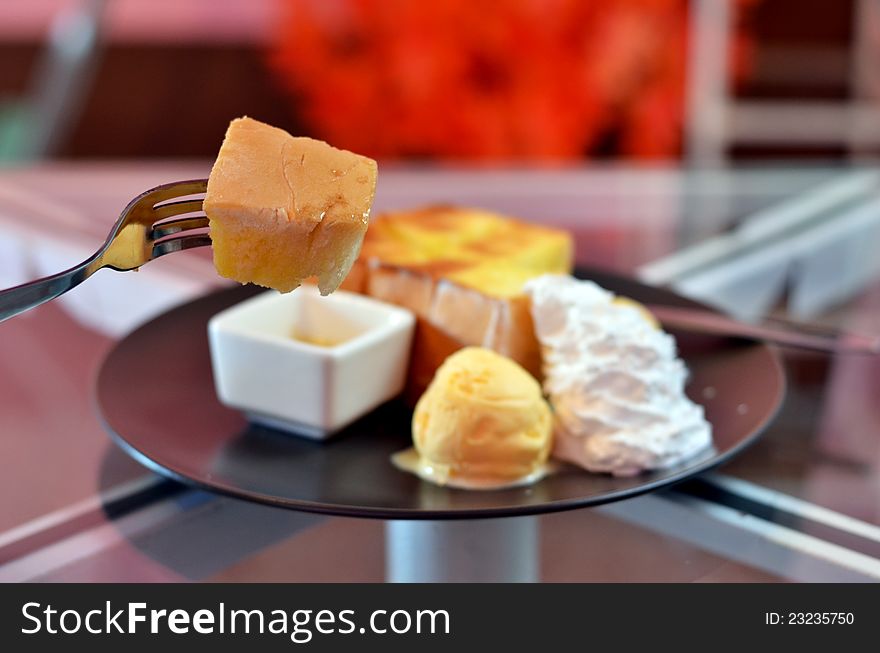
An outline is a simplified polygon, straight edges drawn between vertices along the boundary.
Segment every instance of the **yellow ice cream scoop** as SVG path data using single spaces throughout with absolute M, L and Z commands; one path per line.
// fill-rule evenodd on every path
M 539 383 L 517 363 L 488 349 L 469 346 L 450 356 L 437 371 L 431 383 L 416 405 L 412 425 L 415 454 L 397 455 L 395 463 L 437 483 L 469 488 L 491 488 L 522 484 L 543 476 L 551 445 L 552 419 L 548 403 L 544 400 Z

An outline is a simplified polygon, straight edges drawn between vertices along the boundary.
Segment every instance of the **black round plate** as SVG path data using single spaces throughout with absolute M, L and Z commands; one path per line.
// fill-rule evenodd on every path
M 238 287 L 214 293 L 166 312 L 121 340 L 105 359 L 97 379 L 96 399 L 106 425 L 125 450 L 151 469 L 172 478 L 224 494 L 286 508 L 339 515 L 393 519 L 472 518 L 534 514 L 589 506 L 623 499 L 673 484 L 721 463 L 746 447 L 772 419 L 784 396 L 785 382 L 777 352 L 766 344 L 677 333 L 679 349 L 691 370 L 688 394 L 703 405 L 713 428 L 714 448 L 678 466 L 629 478 L 616 478 L 571 468 L 528 487 L 490 491 L 467 491 L 434 486 L 392 466 L 390 455 L 410 445 L 410 410 L 400 402 L 387 403 L 330 440 L 318 443 L 247 422 L 240 413 L 222 406 L 215 396 L 205 324 L 212 315 L 260 291 L 252 287 Z M 615 292 L 649 304 L 695 305 L 676 294 L 607 273 L 591 271 L 580 274 Z

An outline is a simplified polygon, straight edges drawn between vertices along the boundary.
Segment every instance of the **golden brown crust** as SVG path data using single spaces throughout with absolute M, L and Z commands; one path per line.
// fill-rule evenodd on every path
M 342 287 L 408 308 L 418 316 L 408 388 L 408 399 L 415 400 L 427 386 L 437 368 L 450 354 L 465 346 L 472 345 L 490 348 L 515 360 L 540 379 L 540 350 L 534 335 L 528 300 L 521 292 L 522 282 L 546 272 L 566 273 L 570 271 L 572 263 L 571 235 L 561 230 L 534 225 L 481 210 L 444 206 L 434 206 L 407 212 L 384 214 L 374 219 L 367 233 L 360 256 Z
M 368 225 L 368 216 L 375 190 L 377 167 L 374 161 L 309 138 L 294 137 L 282 130 L 248 118 L 239 118 L 231 122 L 208 181 L 204 207 L 210 223 L 215 265 L 221 275 L 244 283 L 250 282 L 287 292 L 295 288 L 306 278 L 315 275 L 322 294 L 334 291 L 355 260 Z

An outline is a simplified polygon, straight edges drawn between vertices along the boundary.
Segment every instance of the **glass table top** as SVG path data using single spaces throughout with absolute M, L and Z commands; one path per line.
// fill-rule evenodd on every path
M 127 330 L 163 310 L 221 285 L 205 252 L 188 252 L 124 275 L 105 270 L 62 299 L 0 325 L 0 580 L 150 581 L 155 580 L 312 581 L 383 580 L 393 565 L 392 531 L 383 522 L 304 515 L 213 496 L 154 476 L 111 444 L 92 405 L 91 382 L 105 353 Z M 667 285 L 750 318 L 770 314 L 868 333 L 880 333 L 880 272 L 862 251 L 874 244 L 874 170 L 777 166 L 691 172 L 672 167 L 596 167 L 544 170 L 382 168 L 376 211 L 442 202 L 481 206 L 572 230 L 579 264 L 608 268 Z M 875 580 L 880 577 L 880 411 L 872 400 L 880 377 L 880 359 L 785 352 L 790 391 L 779 417 L 759 442 L 724 467 L 673 489 L 603 507 L 542 516 L 535 523 L 538 579 L 548 581 L 720 581 Z M 0 288 L 66 268 L 95 250 L 129 198 L 158 183 L 207 175 L 209 163 L 125 163 L 70 163 L 0 171 Z

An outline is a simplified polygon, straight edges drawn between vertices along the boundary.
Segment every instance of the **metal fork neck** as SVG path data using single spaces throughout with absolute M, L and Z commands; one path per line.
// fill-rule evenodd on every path
M 0 322 L 40 305 L 55 298 L 79 284 L 104 266 L 99 252 L 86 261 L 65 271 L 8 289 L 0 291 Z

